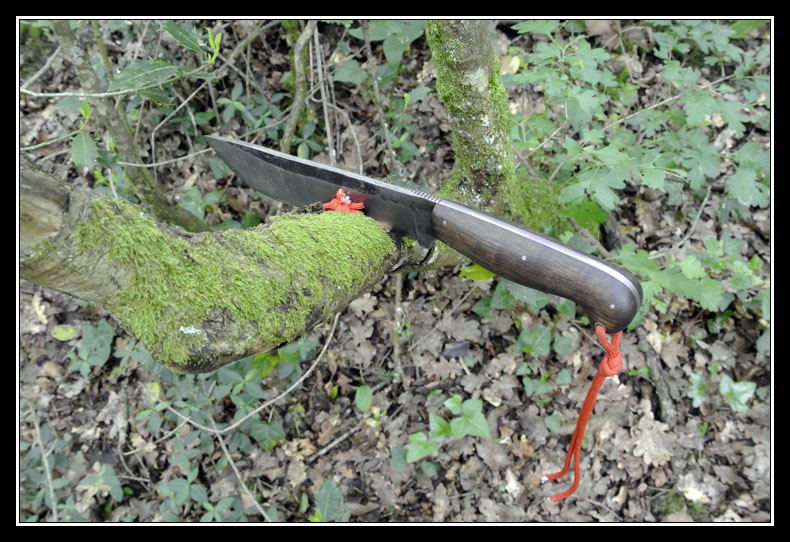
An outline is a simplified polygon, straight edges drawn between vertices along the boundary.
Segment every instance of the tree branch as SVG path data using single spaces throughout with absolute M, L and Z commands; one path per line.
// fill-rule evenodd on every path
M 138 207 L 120 199 L 111 199 L 88 192 L 74 191 L 24 162 L 20 177 L 20 277 L 98 305 L 111 313 L 123 328 L 142 340 L 157 360 L 179 373 L 207 372 L 238 359 L 291 342 L 322 321 L 326 321 L 375 284 L 399 258 L 400 248 L 376 222 L 365 215 L 335 212 L 293 214 L 275 218 L 272 224 L 251 229 L 191 234 L 156 222 Z

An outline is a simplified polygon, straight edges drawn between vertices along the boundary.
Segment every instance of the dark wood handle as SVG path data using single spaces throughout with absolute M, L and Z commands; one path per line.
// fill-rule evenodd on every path
M 586 255 L 544 235 L 519 225 L 447 200 L 441 200 L 433 209 L 432 224 L 436 237 L 480 265 L 500 276 L 520 284 L 569 299 L 582 306 L 593 323 L 602 323 L 610 334 L 625 328 L 634 317 L 642 301 L 642 291 L 639 281 L 630 273 L 596 258 Z

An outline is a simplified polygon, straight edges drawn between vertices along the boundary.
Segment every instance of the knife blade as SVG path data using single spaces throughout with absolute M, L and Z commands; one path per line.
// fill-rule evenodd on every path
M 601 323 L 610 334 L 620 331 L 630 323 L 642 302 L 642 288 L 637 278 L 621 268 L 573 249 L 547 236 L 513 222 L 455 202 L 279 152 L 257 145 L 224 137 L 206 136 L 208 143 L 246 185 L 274 199 L 297 206 L 330 201 L 341 187 L 354 202 L 364 202 L 364 213 L 390 228 L 428 247 L 438 239 L 493 273 L 519 284 L 572 300 L 583 307 L 593 323 Z

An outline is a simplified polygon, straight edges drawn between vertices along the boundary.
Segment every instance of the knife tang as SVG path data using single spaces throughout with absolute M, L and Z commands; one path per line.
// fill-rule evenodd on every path
M 448 200 L 439 200 L 433 208 L 431 220 L 434 234 L 437 238 L 490 271 L 511 281 L 572 300 L 583 307 L 593 322 L 603 324 L 609 333 L 620 331 L 630 323 L 641 304 L 642 292 L 639 282 L 633 275 L 601 260 L 579 252 L 533 230 Z

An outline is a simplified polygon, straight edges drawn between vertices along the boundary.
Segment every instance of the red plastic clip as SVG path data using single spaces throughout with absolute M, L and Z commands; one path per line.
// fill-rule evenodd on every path
M 351 213 L 355 213 L 364 208 L 364 202 L 351 202 L 350 198 L 343 189 L 339 189 L 336 194 L 335 198 L 328 202 L 323 204 L 324 210 L 331 210 Z

